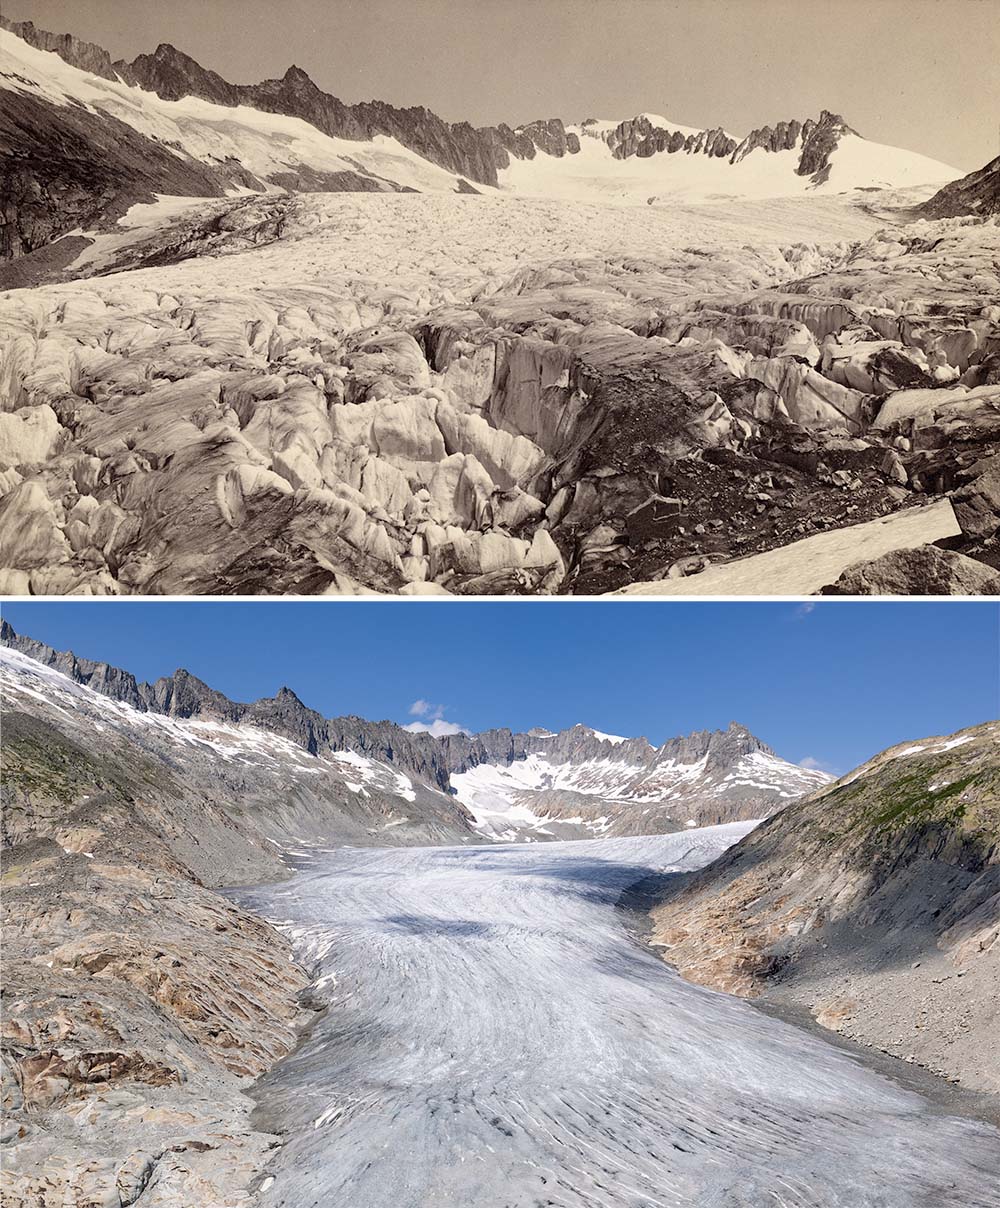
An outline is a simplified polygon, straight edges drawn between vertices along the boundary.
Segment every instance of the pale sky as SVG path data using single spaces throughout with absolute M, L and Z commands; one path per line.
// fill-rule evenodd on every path
M 535 118 L 628 117 L 647 110 L 687 126 L 722 126 L 736 135 L 780 119 L 815 117 L 823 107 L 840 112 L 861 134 L 875 141 L 915 150 L 967 171 L 1000 154 L 1000 0 L 3 0 L 5 16 L 100 43 L 116 58 L 152 51 L 159 42 L 170 42 L 235 83 L 280 76 L 294 61 L 324 89 L 347 102 L 380 99 L 399 106 L 423 104 L 450 121 L 516 125 Z

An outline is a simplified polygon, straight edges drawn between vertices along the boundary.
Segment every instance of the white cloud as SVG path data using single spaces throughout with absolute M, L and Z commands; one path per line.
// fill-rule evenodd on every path
M 449 735 L 466 734 L 470 732 L 456 723 L 446 721 L 436 716 L 432 721 L 428 722 L 417 721 L 401 727 L 406 731 L 414 733 L 428 733 L 434 737 L 441 737 Z
M 815 758 L 810 755 L 808 755 L 800 761 L 799 766 L 809 770 L 815 770 L 825 772 L 829 774 L 836 774 L 836 769 L 829 763 Z
M 447 706 L 433 703 L 421 698 L 413 702 L 409 708 L 409 715 L 422 719 L 405 725 L 401 728 L 413 733 L 428 733 L 435 737 L 470 733 L 467 729 L 456 723 L 444 720 L 444 716 Z
M 809 601 L 800 604 L 796 607 L 794 615 L 796 619 L 803 619 L 814 611 L 817 606 L 815 602 Z

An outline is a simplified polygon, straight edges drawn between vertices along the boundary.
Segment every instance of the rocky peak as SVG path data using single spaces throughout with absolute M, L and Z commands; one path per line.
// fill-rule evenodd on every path
M 195 59 L 168 43 L 160 43 L 152 55 L 140 55 L 130 63 L 123 61 L 116 62 L 114 66 L 119 75 L 129 84 L 154 92 L 165 99 L 176 100 L 191 95 L 229 106 L 239 104 L 239 87 L 230 84 L 215 72 L 202 67 Z
M 282 78 L 285 83 L 295 87 L 305 88 L 318 91 L 318 87 L 306 71 L 293 63 L 286 71 Z
M 802 148 L 796 172 L 801 176 L 810 176 L 814 178 L 814 183 L 821 183 L 828 177 L 830 169 L 829 157 L 836 149 L 841 138 L 846 134 L 857 135 L 858 132 L 852 129 L 841 116 L 824 109 L 816 122 L 809 120 L 802 125 Z
M 248 706 L 242 706 L 242 717 L 252 723 L 289 738 L 314 755 L 329 745 L 329 734 L 327 724 L 321 714 L 305 705 L 289 687 L 283 685 L 274 697 L 261 699 Z
M 110 80 L 117 80 L 117 75 L 110 55 L 100 46 L 67 34 L 55 34 L 37 29 L 31 21 L 19 22 L 9 21 L 0 14 L 0 27 L 7 30 L 36 49 L 55 53 L 70 65 Z
M 711 766 L 727 766 L 737 763 L 742 758 L 755 752 L 774 755 L 772 749 L 758 739 L 745 727 L 732 721 L 725 731 L 697 731 L 686 736 L 670 739 L 661 746 L 657 753 L 658 758 L 673 760 L 678 763 L 691 764 L 704 759 Z
M 159 678 L 153 685 L 141 684 L 140 689 L 150 709 L 172 717 L 185 718 L 197 717 L 231 721 L 240 720 L 240 707 L 183 668 L 178 668 L 172 676 Z

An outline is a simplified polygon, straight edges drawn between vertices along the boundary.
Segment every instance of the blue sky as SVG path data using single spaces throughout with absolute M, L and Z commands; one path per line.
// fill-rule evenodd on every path
M 7 603 L 2 614 L 18 631 L 86 657 L 112 662 L 149 681 L 182 666 L 234 699 L 251 700 L 288 685 L 308 704 L 328 716 L 349 713 L 408 724 L 460 726 L 475 731 L 497 726 L 563 728 L 579 721 L 609 733 L 646 736 L 656 744 L 673 735 L 740 721 L 786 758 L 844 772 L 891 743 L 953 730 L 1000 715 L 998 606 L 991 602 L 686 603 L 682 602 L 283 602 L 261 601 Z

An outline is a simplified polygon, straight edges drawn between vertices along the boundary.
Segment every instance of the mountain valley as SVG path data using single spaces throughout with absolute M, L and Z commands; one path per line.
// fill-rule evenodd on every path
M 535 1203 L 541 1186 L 556 1204 L 616 1208 L 623 1183 L 648 1205 L 765 1203 L 767 1169 L 796 1188 L 795 1205 L 994 1207 L 988 1189 L 1000 1175 L 1000 1142 L 990 1105 L 997 1075 L 982 1050 L 996 1023 L 996 723 L 890 750 L 841 779 L 784 761 L 740 725 L 652 744 L 587 728 L 435 736 L 351 717 L 324 719 L 287 688 L 249 705 L 233 701 L 183 670 L 147 684 L 118 668 L 55 650 L 2 624 L 0 662 L 3 699 L 4 1135 L 8 1203 L 22 1205 L 290 1205 L 345 1193 L 375 1204 L 467 1203 L 470 1186 L 484 1202 Z M 765 1005 L 809 1010 L 823 1027 L 948 1077 L 960 1096 L 910 1084 L 733 997 L 763 993 Z M 432 1164 L 386 1169 L 375 1160 L 390 1135 Z

